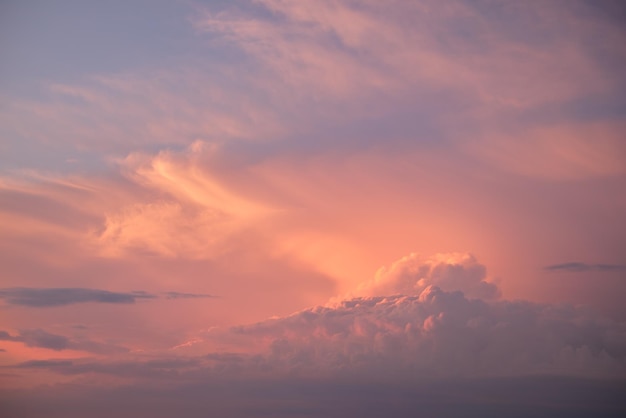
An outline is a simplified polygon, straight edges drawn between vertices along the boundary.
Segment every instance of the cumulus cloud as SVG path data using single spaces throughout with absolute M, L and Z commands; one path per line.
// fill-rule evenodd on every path
M 118 361 L 98 362 L 87 360 L 67 362 L 25 362 L 14 366 L 20 368 L 37 368 L 65 375 L 98 373 L 130 380 L 162 377 L 197 382 L 208 382 L 226 375 L 231 378 L 297 376 L 306 377 L 359 376 L 376 379 L 385 376 L 401 379 L 516 377 L 534 375 L 549 375 L 606 378 L 626 378 L 626 325 L 596 316 L 580 308 L 517 301 L 468 299 L 460 291 L 446 291 L 431 285 L 416 296 L 399 295 L 362 297 L 345 300 L 332 306 L 319 306 L 287 316 L 216 332 L 209 332 L 209 338 L 216 342 L 235 342 L 240 352 L 213 352 L 200 356 L 147 356 Z
M 373 281 L 363 284 L 356 293 L 363 296 L 333 301 L 327 305 L 304 310 L 287 317 L 272 319 L 251 325 L 231 329 L 233 335 L 265 342 L 268 351 L 261 356 L 273 367 L 309 371 L 354 370 L 358 372 L 389 371 L 427 376 L 476 376 L 525 375 L 529 373 L 547 373 L 571 375 L 626 376 L 626 325 L 596 315 L 583 309 L 565 305 L 540 304 L 527 301 L 495 300 L 499 294 L 497 285 L 485 281 L 487 269 L 471 255 L 456 253 L 424 257 L 414 254 L 402 258 L 389 267 L 380 269 Z
M 274 365 L 299 370 L 355 370 L 359 372 L 380 371 L 415 374 L 419 376 L 475 376 L 524 375 L 531 373 L 610 375 L 624 376 L 626 372 L 626 326 L 592 316 L 573 307 L 544 305 L 521 301 L 502 301 L 490 302 L 467 298 L 459 291 L 448 292 L 432 285 L 427 287 L 417 296 L 402 295 L 365 297 L 346 300 L 336 305 L 309 309 L 285 318 L 276 319 L 233 329 L 234 333 L 258 339 L 265 339 L 269 346 L 267 361 Z
M 157 296 L 142 291 L 130 292 L 126 293 L 120 292 L 113 292 L 105 290 L 84 288 L 30 288 L 17 287 L 0 289 L 0 299 L 3 299 L 7 304 L 31 307 L 53 307 L 62 306 L 80 303 L 85 303 L 130 304 L 135 303 L 137 299 L 153 299 Z
M 487 272 L 474 256 L 461 254 L 421 257 L 411 254 L 379 272 L 377 279 L 388 274 L 388 281 L 364 283 L 360 291 L 371 291 L 372 295 L 348 298 L 254 324 L 208 331 L 207 343 L 230 344 L 237 349 L 228 353 L 211 349 L 200 355 L 144 353 L 130 353 L 110 359 L 52 359 L 24 361 L 5 368 L 39 374 L 56 374 L 59 379 L 79 379 L 97 374 L 107 381 L 123 382 L 123 394 L 111 395 L 103 385 L 78 394 L 87 400 L 100 397 L 120 399 L 132 392 L 133 403 L 148 397 L 142 409 L 152 416 L 168 416 L 183 405 L 198 409 L 187 416 L 202 416 L 216 404 L 223 408 L 218 416 L 281 416 L 294 416 L 294 411 L 305 411 L 304 416 L 416 416 L 428 411 L 433 416 L 467 416 L 502 416 L 503 411 L 520 410 L 523 416 L 583 416 L 595 414 L 618 417 L 623 410 L 622 389 L 626 374 L 626 324 L 599 317 L 584 309 L 570 306 L 475 297 Z M 76 405 L 77 395 L 64 393 L 64 384 L 53 389 L 56 409 L 60 395 L 67 396 L 68 411 Z M 0 339 L 16 338 L 5 332 L 0 332 Z M 319 409 L 331 400 L 333 408 Z M 570 399 L 584 399 L 579 406 Z M 154 408 L 155 399 L 164 407 Z M 249 403 L 241 409 L 243 398 Z
M 550 271 L 584 272 L 615 272 L 626 271 L 626 265 L 620 264 L 593 264 L 578 262 L 569 262 L 565 263 L 551 265 L 544 267 L 545 270 Z
M 386 374 L 409 377 L 469 377 L 524 376 L 531 374 L 545 374 L 592 377 L 626 377 L 626 324 L 601 317 L 580 307 L 498 299 L 497 285 L 485 281 L 487 269 L 469 254 L 455 253 L 427 257 L 411 254 L 378 271 L 375 279 L 360 286 L 356 297 L 352 296 L 285 316 L 223 330 L 214 329 L 205 334 L 205 342 L 221 344 L 235 348 L 236 353 L 213 352 L 193 359 L 193 371 L 183 362 L 165 363 L 165 368 L 192 379 L 203 379 L 220 372 L 239 376 L 300 374 L 304 376 L 319 375 L 331 376 L 344 373 L 371 376 Z M 53 372 L 71 375 L 85 373 L 117 374 L 120 364 L 99 365 L 77 362 L 47 368 Z M 144 368 L 145 359 L 136 359 L 135 377 L 154 376 L 168 372 L 150 363 Z M 58 349 L 70 342 L 50 339 L 45 343 Z M 134 373 L 122 367 L 124 377 L 131 378 Z M 36 338 L 32 335 L 21 335 L 20 339 Z M 16 338 L 5 333 L 4 339 Z
M 478 262 L 473 255 L 462 253 L 438 254 L 427 258 L 414 252 L 393 263 L 388 267 L 383 267 L 377 271 L 375 279 L 360 286 L 357 293 L 364 296 L 383 296 L 400 294 L 405 295 L 418 295 L 429 286 L 433 285 L 447 291 L 456 290 L 461 291 L 467 296 L 472 298 L 491 299 L 499 297 L 500 293 L 496 285 L 487 281 L 487 274 L 486 267 Z

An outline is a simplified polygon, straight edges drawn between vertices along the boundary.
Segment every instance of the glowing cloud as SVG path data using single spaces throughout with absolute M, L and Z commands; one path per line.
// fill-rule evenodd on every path
M 486 269 L 471 255 L 457 253 L 422 257 L 412 254 L 379 271 L 375 280 L 360 287 L 359 292 L 373 295 L 334 301 L 328 305 L 305 310 L 283 318 L 272 319 L 252 325 L 232 328 L 232 334 L 266 342 L 268 353 L 260 353 L 268 367 L 311 373 L 333 373 L 338 370 L 350 370 L 357 373 L 375 373 L 386 372 L 420 376 L 504 376 L 546 373 L 573 375 L 623 377 L 626 373 L 626 327 L 621 323 L 597 316 L 584 309 L 566 306 L 539 304 L 526 301 L 485 301 L 474 297 L 492 299 L 498 295 L 497 286 L 484 281 Z
M 389 267 L 383 267 L 377 271 L 376 276 L 374 280 L 359 287 L 357 294 L 368 296 L 384 296 L 400 294 L 405 295 L 419 295 L 430 286 L 435 286 L 446 291 L 460 291 L 470 298 L 492 299 L 499 297 L 499 291 L 496 285 L 486 281 L 486 268 L 477 262 L 476 258 L 469 254 L 458 253 L 448 254 L 438 254 L 431 257 L 426 257 L 413 253 L 395 262 Z

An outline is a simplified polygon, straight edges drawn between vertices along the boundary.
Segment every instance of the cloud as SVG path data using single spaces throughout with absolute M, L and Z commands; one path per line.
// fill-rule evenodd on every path
M 397 93 L 400 88 L 427 91 L 429 86 L 460 93 L 473 99 L 475 104 L 487 104 L 497 107 L 518 108 L 547 102 L 565 100 L 590 92 L 605 91 L 616 79 L 597 80 L 600 71 L 589 36 L 601 33 L 609 39 L 607 51 L 619 57 L 623 54 L 619 40 L 624 40 L 624 34 L 616 28 L 583 18 L 585 8 L 567 7 L 557 3 L 542 7 L 506 3 L 493 7 L 474 2 L 453 1 L 445 6 L 433 1 L 415 2 L 392 1 L 392 7 L 384 7 L 374 1 L 355 2 L 330 0 L 290 2 L 275 0 L 261 0 L 256 4 L 270 13 L 255 13 L 241 8 L 206 12 L 194 20 L 195 28 L 219 35 L 256 59 L 258 63 L 280 75 L 283 83 L 297 86 L 298 90 L 317 97 L 324 91 L 326 97 L 355 98 L 365 96 L 373 91 L 385 94 Z M 555 16 L 560 18 L 555 31 Z M 615 76 L 615 67 L 610 73 Z
M 22 330 L 18 336 L 11 336 L 5 331 L 0 331 L 0 340 L 23 342 L 25 346 L 45 348 L 58 351 L 63 350 L 68 348 L 69 339 L 60 335 L 51 334 L 39 329 L 35 330 Z
M 18 335 L 14 336 L 5 331 L 0 331 L 0 341 L 7 341 L 20 342 L 29 347 L 45 348 L 56 351 L 71 350 L 75 350 L 101 354 L 108 354 L 125 353 L 129 351 L 127 348 L 110 344 L 106 344 L 93 341 L 86 339 L 74 340 L 64 336 L 50 333 L 40 329 L 34 329 L 32 330 L 21 330 Z
M 184 371 L 189 371 L 194 368 L 197 368 L 201 363 L 201 359 L 193 358 L 172 357 L 172 358 L 161 357 L 161 358 L 148 360 L 142 359 L 137 359 L 126 361 L 111 361 L 96 362 L 88 360 L 44 360 L 28 361 L 12 366 L 19 369 L 48 369 L 56 373 L 67 375 L 77 375 L 95 373 L 125 378 L 164 379 L 175 379 L 177 375 Z
M 132 380 L 136 379 L 171 376 L 189 381 L 208 381 L 225 376 L 231 378 L 297 376 L 308 378 L 315 376 L 360 376 L 364 379 L 378 379 L 387 376 L 399 379 L 517 377 L 537 374 L 602 378 L 626 378 L 626 327 L 577 308 L 538 304 L 521 301 L 485 301 L 465 298 L 460 292 L 446 292 L 431 285 L 418 296 L 365 297 L 347 300 L 333 307 L 315 307 L 289 316 L 231 329 L 228 335 L 216 335 L 212 338 L 238 338 L 240 346 L 256 349 L 251 353 L 212 353 L 199 357 L 183 357 L 139 358 L 118 362 L 28 362 L 17 364 L 17 368 L 47 368 L 52 372 L 70 375 L 93 373 L 112 375 Z
M 273 211 L 264 204 L 242 195 L 223 181 L 213 166 L 221 150 L 217 145 L 197 140 L 181 152 L 163 151 L 153 155 L 134 153 L 119 161 L 120 169 L 128 181 L 149 194 L 145 199 L 130 199 L 107 214 L 104 226 L 93 235 L 92 244 L 99 248 L 101 254 L 110 257 L 121 257 L 129 251 L 140 250 L 166 257 L 181 257 L 194 259 L 215 257 L 228 248 L 228 240 L 247 231 Z
M 446 136 L 454 126 L 459 141 L 469 137 L 467 127 L 487 123 L 491 126 L 512 120 L 511 114 L 533 106 L 579 100 L 623 90 L 620 66 L 609 64 L 623 59 L 623 31 L 579 13 L 587 7 L 554 3 L 549 6 L 502 4 L 495 8 L 471 2 L 455 1 L 446 6 L 431 1 L 416 3 L 393 1 L 393 7 L 383 7 L 376 2 L 316 1 L 289 2 L 266 0 L 250 5 L 214 5 L 190 18 L 200 37 L 210 33 L 212 50 L 223 60 L 203 60 L 203 49 L 193 62 L 184 60 L 177 67 L 132 73 L 89 77 L 86 82 L 50 85 L 43 99 L 8 98 L 5 124 L 10 132 L 41 144 L 63 141 L 82 144 L 86 148 L 123 153 L 156 144 L 166 147 L 186 146 L 199 138 L 227 142 L 306 138 L 318 127 L 367 120 L 383 115 L 378 145 L 390 144 L 389 133 L 404 123 L 398 115 L 435 126 L 435 136 Z M 609 151 L 590 159 L 594 169 L 602 169 L 602 163 L 611 162 L 609 172 L 620 171 Z M 349 136 L 333 133 L 330 143 L 334 150 Z M 432 131 L 412 128 L 408 137 L 432 136 Z M 224 59 L 223 50 L 242 50 L 235 60 Z M 589 39 L 606 39 L 601 53 Z M 355 137 L 371 136 L 367 129 L 357 129 Z M 611 59 L 599 60 L 597 55 L 606 55 Z M 318 143 L 323 135 L 315 135 Z
M 485 299 L 474 297 L 482 292 L 480 284 L 486 276 L 486 270 L 473 255 L 458 253 L 425 257 L 412 254 L 381 270 L 376 278 L 387 277 L 387 281 L 369 282 L 359 289 L 376 293 L 370 296 L 350 297 L 258 323 L 204 332 L 204 343 L 231 344 L 237 351 L 210 351 L 201 355 L 141 354 L 128 353 L 120 359 L 29 360 L 6 368 L 79 379 L 85 375 L 97 375 L 123 382 L 124 391 L 136 391 L 135 401 L 150 391 L 163 394 L 150 397 L 164 402 L 164 408 L 181 408 L 180 395 L 188 407 L 206 414 L 206 405 L 220 404 L 224 409 L 223 416 L 254 416 L 261 411 L 284 411 L 284 416 L 293 416 L 295 411 L 306 411 L 306 416 L 379 416 L 390 411 L 399 417 L 427 410 L 438 416 L 465 416 L 469 410 L 481 416 L 501 416 L 503 410 L 519 410 L 539 416 L 570 416 L 580 408 L 611 413 L 624 410 L 620 389 L 626 377 L 626 324 L 598 316 L 585 309 L 571 306 L 496 299 L 492 290 Z M 100 396 L 111 388 L 104 385 L 78 397 Z M 569 399 L 589 396 L 586 406 L 574 405 Z M 333 400 L 331 410 L 319 409 L 320 399 Z M 62 396 L 65 385 L 50 389 Z M 76 405 L 77 393 L 72 393 L 72 406 Z M 0 332 L 3 339 L 14 338 L 5 332 Z M 206 401 L 215 395 L 217 402 Z M 445 285 L 445 291 L 433 283 Z
M 21 368 L 52 368 L 59 367 L 70 366 L 74 363 L 69 360 L 31 360 L 24 362 L 20 363 L 12 367 Z
M 626 271 L 626 265 L 620 264 L 591 264 L 579 262 L 568 262 L 559 264 L 551 265 L 544 267 L 544 270 L 551 271 L 583 272 L 615 272 Z
M 498 129 L 481 139 L 470 140 L 462 146 L 471 154 L 476 155 L 501 169 L 518 174 L 553 181 L 574 180 L 586 178 L 617 177 L 626 174 L 626 147 L 622 139 L 622 134 L 626 128 L 626 124 L 622 120 L 594 121 L 578 121 L 570 120 L 566 123 L 545 122 L 538 126 L 529 124 Z
M 144 291 L 120 292 L 113 292 L 99 289 L 77 288 L 4 288 L 0 290 L 0 298 L 10 305 L 40 308 L 64 306 L 75 304 L 84 303 L 125 304 L 133 304 L 138 300 L 147 299 L 147 300 L 159 298 L 158 296 Z M 206 298 L 215 298 L 216 296 L 208 294 L 201 294 L 178 292 L 164 292 L 165 299 L 183 299 Z
M 500 293 L 496 285 L 487 281 L 486 269 L 484 265 L 478 263 L 475 257 L 470 254 L 459 253 L 443 254 L 427 257 L 413 253 L 398 260 L 388 267 L 384 267 L 378 270 L 374 280 L 358 287 L 357 294 L 366 296 L 407 295 L 418 295 L 429 286 L 433 285 L 445 290 L 455 290 L 462 291 L 467 297 L 486 299 L 493 299 L 499 297 Z
M 375 279 L 360 286 L 355 293 L 365 296 L 333 300 L 327 305 L 304 310 L 287 317 L 272 319 L 255 324 L 232 328 L 232 334 L 251 341 L 263 342 L 268 351 L 260 356 L 272 367 L 314 373 L 325 371 L 342 370 L 360 373 L 387 373 L 426 376 L 517 376 L 532 373 L 602 376 L 626 376 L 626 324 L 603 318 L 583 309 L 565 305 L 540 304 L 527 301 L 496 300 L 500 292 L 496 285 L 485 281 L 486 269 L 472 255 L 457 253 L 426 257 L 410 254 L 378 272 Z
M 521 301 L 504 301 L 488 302 L 476 299 L 468 299 L 460 292 L 446 292 L 434 286 L 429 286 L 417 296 L 386 296 L 366 297 L 347 300 L 333 307 L 319 307 L 303 311 L 291 316 L 232 329 L 235 334 L 267 342 L 269 349 L 266 359 L 271 366 L 309 373 L 339 371 L 362 373 L 390 373 L 394 375 L 439 376 L 515 376 L 539 373 L 565 375 L 626 376 L 626 329 L 624 325 L 599 318 L 572 307 L 544 305 Z
M 355 292 L 359 296 L 333 300 L 326 305 L 306 309 L 288 316 L 274 318 L 253 324 L 205 332 L 189 349 L 196 353 L 203 347 L 231 347 L 230 353 L 212 351 L 200 357 L 163 357 L 168 365 L 167 359 L 179 359 L 181 368 L 180 378 L 202 379 L 211 374 L 230 373 L 234 376 L 284 376 L 294 374 L 305 376 L 333 376 L 344 373 L 366 376 L 387 375 L 401 377 L 463 377 L 526 376 L 534 373 L 573 376 L 602 377 L 626 377 L 626 324 L 614 321 L 577 307 L 498 299 L 497 285 L 484 281 L 487 269 L 469 254 L 455 253 L 427 257 L 410 254 L 378 272 L 375 280 L 363 284 Z M 14 337 L 5 332 L 3 339 L 21 340 L 59 350 L 70 347 L 73 342 L 39 331 Z M 50 370 L 65 374 L 98 373 L 110 374 L 125 368 L 114 363 L 98 365 L 79 362 Z M 142 367 L 145 358 L 135 358 L 137 377 L 163 373 L 155 370 L 156 363 L 149 363 L 144 374 Z M 186 369 L 184 359 L 195 362 L 193 370 Z M 134 378 L 131 369 L 123 372 L 125 378 Z
M 0 289 L 0 299 L 3 299 L 7 304 L 31 307 L 54 307 L 82 303 L 130 304 L 134 303 L 139 299 L 153 299 L 157 296 L 142 291 L 122 293 L 97 289 L 79 288 L 28 288 L 16 287 Z
M 166 299 L 187 299 L 208 298 L 215 298 L 216 296 L 208 294 L 183 293 L 179 292 L 166 292 L 165 295 L 166 295 Z

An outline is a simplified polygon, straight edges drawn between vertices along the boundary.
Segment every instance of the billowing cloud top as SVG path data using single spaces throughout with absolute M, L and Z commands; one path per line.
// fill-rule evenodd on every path
M 600 317 L 583 308 L 526 301 L 494 300 L 498 293 L 497 285 L 484 281 L 487 269 L 471 254 L 455 253 L 426 257 L 411 254 L 380 270 L 375 280 L 360 286 L 358 292 L 370 295 L 338 299 L 326 305 L 306 309 L 288 316 L 274 318 L 254 324 L 211 330 L 202 337 L 176 347 L 182 349 L 204 343 L 230 345 L 238 354 L 215 352 L 164 363 L 162 373 L 178 373 L 187 379 L 205 379 L 212 374 L 245 377 L 264 375 L 285 376 L 293 374 L 331 376 L 345 373 L 369 376 L 391 375 L 397 377 L 506 377 L 542 374 L 593 377 L 626 377 L 626 324 Z M 0 339 L 58 350 L 72 348 L 95 352 L 122 349 L 92 342 L 79 342 L 38 330 L 26 330 L 15 336 L 0 331 Z M 69 375 L 95 372 L 130 378 L 141 377 L 156 364 L 153 356 L 135 359 L 136 376 L 125 368 L 120 376 L 118 362 L 95 367 L 84 361 L 47 367 L 51 371 Z M 19 367 L 31 367 L 29 362 Z
M 10 370 L 49 373 L 66 378 L 96 375 L 141 386 L 141 382 L 166 382 L 201 388 L 225 384 L 258 384 L 262 386 L 311 378 L 315 381 L 332 382 L 342 379 L 352 388 L 359 381 L 380 384 L 392 381 L 401 386 L 405 382 L 486 381 L 481 379 L 534 379 L 543 383 L 548 376 L 566 376 L 576 382 L 589 378 L 622 379 L 626 378 L 626 324 L 599 317 L 582 308 L 525 301 L 494 300 L 498 293 L 496 285 L 485 281 L 486 269 L 470 254 L 455 253 L 425 257 L 411 254 L 380 270 L 374 281 L 359 286 L 359 292 L 370 296 L 351 297 L 254 324 L 204 331 L 203 337 L 178 346 L 166 353 L 126 354 L 125 348 L 89 341 L 78 341 L 39 330 L 24 330 L 16 336 L 0 330 L 0 340 L 56 350 L 76 349 L 96 353 L 119 353 L 125 357 L 115 360 L 71 359 L 29 360 L 13 365 Z M 178 350 L 204 344 L 230 346 L 234 351 L 211 351 L 189 356 Z M 557 392 L 565 390 L 560 382 Z M 612 407 L 618 403 L 609 397 Z
M 462 253 L 440 254 L 429 257 L 425 257 L 415 253 L 410 254 L 398 260 L 388 267 L 383 267 L 378 270 L 373 281 L 361 285 L 358 290 L 359 294 L 368 296 L 405 295 L 419 295 L 431 285 L 449 291 L 457 290 L 463 292 L 469 298 L 493 299 L 499 297 L 500 292 L 495 284 L 486 281 L 486 267 L 478 263 L 474 255 Z
M 427 257 L 411 254 L 378 271 L 375 280 L 359 287 L 359 293 L 369 295 L 335 301 L 329 305 L 308 309 L 286 317 L 273 319 L 248 326 L 235 327 L 232 331 L 235 335 L 267 342 L 269 352 L 260 355 L 272 370 L 303 370 L 307 372 L 333 373 L 337 370 L 349 370 L 359 373 L 375 373 L 386 372 L 422 376 L 508 376 L 538 373 L 596 376 L 624 376 L 626 372 L 626 326 L 594 315 L 582 308 L 534 303 L 526 301 L 492 301 L 500 294 L 496 285 L 485 281 L 486 269 L 471 254 L 455 253 Z

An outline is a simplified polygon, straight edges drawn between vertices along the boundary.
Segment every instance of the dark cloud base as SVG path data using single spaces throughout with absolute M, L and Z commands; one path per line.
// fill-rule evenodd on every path
M 622 417 L 626 415 L 626 401 L 623 396 L 626 380 L 596 380 L 537 376 L 511 379 L 481 379 L 365 382 L 348 379 L 324 379 L 248 380 L 211 382 L 178 387 L 174 389 L 158 389 L 143 387 L 127 387 L 110 390 L 91 390 L 75 386 L 40 389 L 35 393 L 30 391 L 5 391 L 0 393 L 3 416 L 61 418 L 88 417 L 97 418 L 111 417 L 126 418 L 147 417 L 162 418 L 175 416 L 189 418 L 213 416 L 227 418 L 260 417 L 365 417 L 499 417 Z

